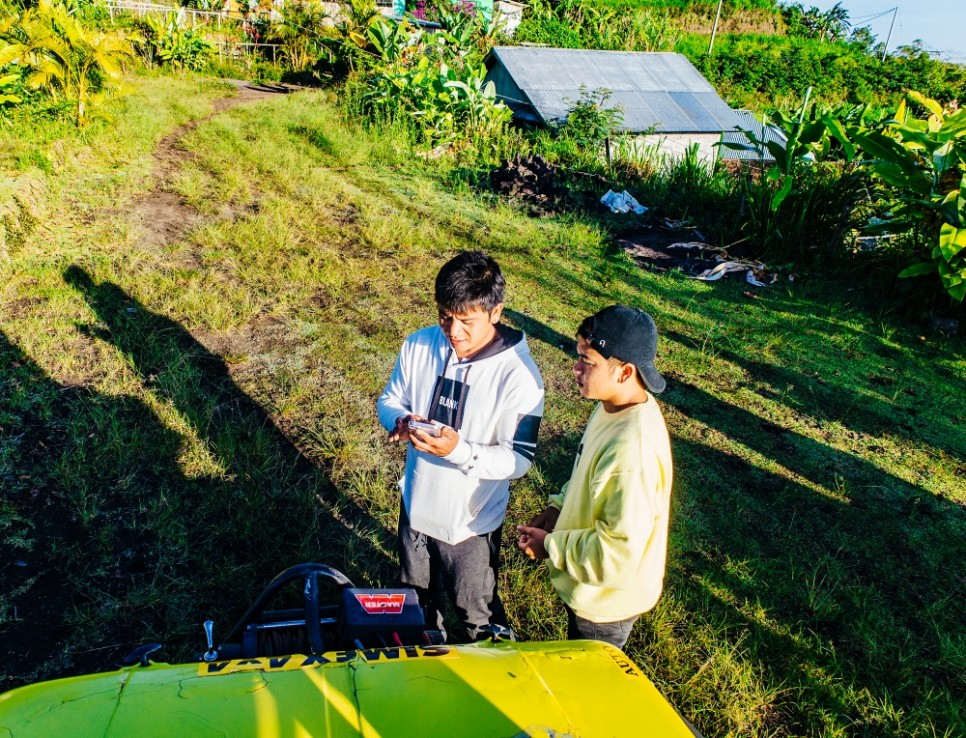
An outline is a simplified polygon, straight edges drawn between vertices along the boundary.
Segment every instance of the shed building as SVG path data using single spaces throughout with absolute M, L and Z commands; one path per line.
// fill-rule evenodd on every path
M 663 154 L 680 155 L 696 144 L 701 158 L 714 159 L 717 155 L 716 146 L 724 131 L 733 131 L 738 124 L 738 116 L 717 94 L 712 86 L 683 55 L 677 53 L 604 51 L 537 47 L 494 47 L 487 59 L 487 79 L 494 82 L 497 94 L 514 112 L 516 118 L 540 125 L 555 126 L 563 122 L 583 93 L 603 89 L 611 91 L 605 106 L 623 109 L 623 122 L 620 129 L 645 146 L 659 146 Z
M 770 142 L 776 143 L 784 149 L 787 144 L 787 137 L 781 130 L 771 125 L 767 125 L 753 113 L 747 110 L 740 109 L 735 111 L 739 120 L 738 129 L 724 133 L 722 140 L 723 144 L 732 143 L 754 148 L 753 150 L 741 149 L 731 149 L 726 146 L 720 147 L 720 155 L 722 159 L 752 163 L 762 163 L 768 165 L 775 163 L 775 158 L 765 146 L 758 146 L 751 140 L 745 132 L 750 132 L 757 141 L 765 143 Z

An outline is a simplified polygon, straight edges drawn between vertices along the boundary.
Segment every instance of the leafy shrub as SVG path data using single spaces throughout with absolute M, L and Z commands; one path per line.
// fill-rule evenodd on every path
M 4 107 L 22 102 L 22 79 L 19 70 L 12 73 L 0 73 L 0 114 L 2 114 Z
M 149 17 L 145 19 L 147 31 L 143 40 L 150 59 L 159 60 L 162 64 L 174 66 L 175 68 L 196 71 L 203 69 L 210 62 L 216 48 L 203 35 L 203 26 L 188 28 L 181 25 L 176 15 L 169 14 L 163 19 Z
M 340 19 L 335 25 L 334 32 L 323 44 L 328 53 L 330 66 L 336 69 L 345 68 L 350 70 L 365 69 L 373 65 L 378 57 L 372 47 L 372 41 L 367 31 L 382 18 L 373 0 L 350 0 L 342 8 Z
M 584 147 L 599 147 L 621 127 L 625 113 L 620 106 L 604 107 L 611 94 L 610 90 L 600 88 L 590 91 L 584 86 L 580 86 L 580 99 L 570 107 L 567 118 L 559 131 L 559 136 L 571 138 L 577 145 Z
M 280 44 L 280 60 L 296 71 L 304 71 L 317 62 L 325 50 L 321 40 L 328 35 L 327 22 L 330 18 L 320 4 L 299 0 L 284 5 L 281 21 L 273 24 L 267 29 L 266 42 Z
M 852 138 L 871 158 L 871 169 L 888 187 L 882 200 L 883 218 L 876 230 L 890 233 L 915 232 L 918 236 L 918 262 L 904 270 L 899 276 L 937 275 L 943 287 L 952 298 L 961 302 L 966 296 L 966 198 L 962 196 L 963 173 L 966 162 L 966 109 L 946 110 L 935 101 L 911 92 L 908 99 L 926 109 L 927 117 L 923 119 L 913 117 L 904 101 L 891 119 L 876 127 L 853 126 L 848 129 Z
M 540 149 L 549 161 L 555 164 L 593 170 L 606 169 L 611 159 L 611 151 L 616 152 L 624 147 L 615 140 L 620 136 L 619 130 L 623 122 L 623 110 L 620 106 L 607 107 L 606 103 L 611 94 L 610 90 L 599 88 L 591 91 L 582 85 L 578 101 L 565 101 L 571 104 L 566 119 L 556 129 L 537 136 L 540 141 Z

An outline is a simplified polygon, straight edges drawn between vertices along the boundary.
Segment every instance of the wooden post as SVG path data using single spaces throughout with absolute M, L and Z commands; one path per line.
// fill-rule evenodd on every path
M 886 56 L 888 47 L 896 20 L 898 9 L 897 5 L 893 10 L 893 17 L 890 26 L 889 30 L 883 49 L 882 56 L 880 61 L 884 63 Z
M 710 41 L 709 46 L 708 53 L 709 57 L 712 53 L 714 41 L 715 39 L 722 6 L 723 0 L 719 0 L 716 14 L 714 22 Z

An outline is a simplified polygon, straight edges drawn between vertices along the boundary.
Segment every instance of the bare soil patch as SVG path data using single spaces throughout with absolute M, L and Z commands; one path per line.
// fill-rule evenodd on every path
M 232 80 L 238 94 L 215 100 L 211 116 L 182 125 L 160 141 L 154 155 L 154 168 L 157 183 L 154 189 L 145 194 L 134 203 L 135 217 L 142 227 L 141 245 L 151 248 L 160 248 L 179 239 L 200 223 L 202 215 L 170 189 L 177 172 L 193 155 L 181 145 L 182 139 L 199 125 L 212 117 L 239 105 L 255 102 L 295 91 L 293 87 L 283 85 L 267 86 Z

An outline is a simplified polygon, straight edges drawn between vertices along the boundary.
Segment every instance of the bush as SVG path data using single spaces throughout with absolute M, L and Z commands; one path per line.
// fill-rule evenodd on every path
M 144 48 L 148 59 L 180 69 L 198 71 L 206 67 L 214 55 L 215 47 L 205 37 L 203 33 L 204 26 L 189 28 L 181 26 L 177 17 L 173 14 L 169 14 L 163 20 L 149 16 L 145 20 Z
M 266 42 L 280 44 L 280 60 L 296 71 L 303 71 L 311 67 L 318 61 L 325 51 L 322 41 L 328 34 L 326 23 L 329 19 L 325 11 L 320 5 L 298 0 L 284 6 L 281 22 L 272 24 L 266 31 Z
M 626 7 L 608 7 L 582 0 L 563 0 L 555 4 L 539 0 L 534 0 L 516 32 L 515 39 L 522 42 L 539 43 L 562 48 L 586 48 L 606 50 L 643 51 L 671 51 L 681 36 L 670 15 L 665 10 L 645 9 L 630 10 Z

